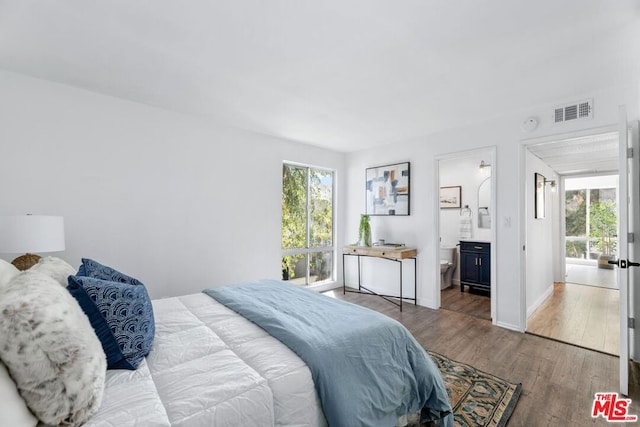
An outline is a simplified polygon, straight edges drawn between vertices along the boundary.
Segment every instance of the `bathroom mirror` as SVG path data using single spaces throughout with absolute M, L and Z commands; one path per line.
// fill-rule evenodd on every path
M 490 219 L 490 215 L 489 210 L 491 202 L 491 178 L 489 177 L 484 180 L 480 183 L 478 190 L 478 228 L 491 228 Z

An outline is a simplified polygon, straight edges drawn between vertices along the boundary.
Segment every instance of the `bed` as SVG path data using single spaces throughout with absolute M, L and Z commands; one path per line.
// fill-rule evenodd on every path
M 298 356 L 259 327 L 203 293 L 152 301 L 157 325 L 153 348 L 138 370 L 108 370 L 102 407 L 86 426 L 119 426 L 132 425 L 132 413 L 139 426 L 251 426 L 268 425 L 321 426 L 326 424 L 308 368 Z
M 263 281 L 206 290 L 202 293 L 151 301 L 153 321 L 152 342 L 134 369 L 108 369 L 100 379 L 102 359 L 91 356 L 81 359 L 93 364 L 91 381 L 104 387 L 93 386 L 94 399 L 85 404 L 93 406 L 83 412 L 73 408 L 74 416 L 60 421 L 58 425 L 114 426 L 332 426 L 380 425 L 393 426 L 407 414 L 419 412 L 422 421 L 433 420 L 438 425 L 452 426 L 449 401 L 437 368 L 411 335 L 398 323 L 373 311 L 277 281 Z M 329 318 L 324 328 L 342 326 L 333 343 L 326 341 L 327 331 L 314 332 L 316 337 L 296 334 L 290 339 L 282 334 L 297 329 L 306 329 L 309 324 L 322 323 L 321 317 Z M 58 290 L 65 288 L 48 284 L 36 289 L 40 296 L 45 289 L 53 294 L 42 297 L 47 301 L 68 298 Z M 279 319 L 297 311 L 302 323 L 287 325 Z M 358 319 L 366 320 L 351 332 L 344 322 L 358 325 L 349 319 L 354 309 Z M 0 347 L 0 354 L 15 380 L 11 357 Z M 73 335 L 80 335 L 80 327 L 77 318 L 73 324 Z M 65 405 L 78 406 L 79 392 Z M 383 321 L 382 334 L 375 331 L 381 328 L 371 325 L 379 319 Z M 349 377 L 355 371 L 366 372 L 366 378 Z M 401 373 L 389 380 L 384 375 L 394 370 Z M 62 285 L 68 273 L 54 275 Z M 354 353 L 360 346 L 359 341 L 364 342 L 365 353 Z M 140 289 L 141 283 L 136 281 L 125 285 Z M 25 283 L 21 283 L 19 297 L 24 298 Z M 67 362 L 54 366 L 60 371 L 60 367 L 75 366 Z M 392 341 L 378 341 L 378 337 L 388 335 Z M 0 310 L 4 300 L 0 283 Z M 388 334 L 391 329 L 398 329 L 401 334 Z M 76 384 L 65 383 L 65 392 Z M 88 327 L 100 335 L 94 323 Z M 386 353 L 382 359 L 372 353 Z M 27 400 L 25 392 L 19 385 L 21 395 Z M 78 372 L 69 372 L 69 376 L 77 376 Z M 267 320 L 261 325 L 260 316 Z M 0 315 L 0 334 L 3 327 Z M 285 301 L 289 306 L 278 306 Z M 336 309 L 335 315 L 327 314 Z

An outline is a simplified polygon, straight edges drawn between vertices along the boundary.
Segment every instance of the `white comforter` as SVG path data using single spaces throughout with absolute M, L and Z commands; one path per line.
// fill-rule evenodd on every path
M 85 425 L 90 426 L 208 426 L 325 426 L 326 424 L 308 367 L 295 353 L 256 325 L 204 294 L 195 294 L 186 296 L 152 301 L 157 325 L 152 351 L 136 371 L 108 370 L 104 397 L 100 411 Z

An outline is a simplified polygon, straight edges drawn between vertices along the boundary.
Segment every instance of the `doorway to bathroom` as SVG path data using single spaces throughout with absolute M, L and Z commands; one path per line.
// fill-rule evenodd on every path
M 495 209 L 494 197 L 495 191 L 495 147 L 455 153 L 438 157 L 436 161 L 437 179 L 439 191 L 438 204 L 438 232 L 440 280 L 440 307 L 445 309 L 488 320 L 492 320 L 492 294 L 495 270 L 494 264 L 495 256 L 493 221 Z

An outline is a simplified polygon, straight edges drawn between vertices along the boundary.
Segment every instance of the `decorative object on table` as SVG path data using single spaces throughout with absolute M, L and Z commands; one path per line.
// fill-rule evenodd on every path
M 395 248 L 404 247 L 407 246 L 403 243 L 397 243 L 387 242 L 383 239 L 380 239 L 373 243 L 373 247 L 378 247 Z
M 0 253 L 26 253 L 13 260 L 12 264 L 20 270 L 25 270 L 36 264 L 40 258 L 36 253 L 65 251 L 64 224 L 63 216 L 17 215 L 15 216 L 0 216 Z
M 362 214 L 360 220 L 359 229 L 358 246 L 372 246 L 371 230 L 370 225 L 370 216 L 366 214 Z
M 440 197 L 439 197 L 441 209 L 456 208 L 461 208 L 461 186 L 450 186 L 446 187 L 440 187 Z
M 375 167 L 366 169 L 366 214 L 373 215 L 410 215 L 410 162 Z
M 450 398 L 454 416 L 454 426 L 505 426 L 513 412 L 520 396 L 522 389 L 522 384 L 511 383 L 493 375 L 479 370 L 469 365 L 452 360 L 434 352 L 426 351 L 436 363 L 442 374 L 447 392 Z M 412 416 L 407 427 L 418 427 L 419 423 L 416 416 Z
M 382 243 L 377 244 L 379 245 L 374 244 L 374 246 L 383 246 L 389 248 L 399 248 L 407 246 L 403 243 L 396 243 L 384 242 Z
M 468 239 L 472 237 L 472 212 L 468 205 L 464 205 L 466 206 L 460 210 L 460 229 L 459 231 L 460 235 L 460 239 Z
M 545 219 L 545 182 L 546 178 L 542 174 L 536 173 L 534 175 L 535 188 L 534 197 L 534 218 L 539 219 Z

